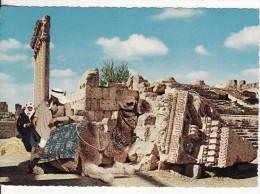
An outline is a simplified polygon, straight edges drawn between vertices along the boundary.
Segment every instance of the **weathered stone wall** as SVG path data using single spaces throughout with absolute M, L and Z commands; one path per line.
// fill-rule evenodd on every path
M 104 118 L 110 118 L 114 111 L 118 111 L 119 109 L 118 101 L 123 101 L 140 97 L 138 91 L 130 90 L 127 88 L 125 84 L 108 83 L 108 86 L 103 88 L 99 86 L 99 74 L 98 69 L 92 69 L 85 72 L 82 79 L 80 81 L 80 89 L 75 92 L 70 94 L 67 96 L 70 101 L 72 109 L 74 109 L 74 113 L 77 114 L 84 112 L 87 116 L 90 121 L 100 121 Z
M 203 86 L 205 86 L 206 85 L 204 81 L 205 80 L 194 80 L 196 81 L 192 81 L 188 84 L 192 85 Z
M 241 84 L 240 84 L 238 89 L 242 90 L 246 90 L 257 89 L 259 88 L 259 83 L 258 82 L 256 83 L 250 83 L 246 84 L 245 82 Z
M 16 122 L 18 115 L 14 114 L 10 112 L 8 112 L 8 104 L 5 102 L 0 102 L 1 109 L 0 112 L 0 139 L 4 138 L 8 138 L 16 136 L 18 133 L 18 131 L 16 129 Z M 15 106 L 17 109 L 17 105 L 19 105 L 20 104 L 16 104 Z
M 22 105 L 19 104 L 15 104 L 15 115 L 18 116 L 22 113 Z
M 112 87 L 111 86 L 106 88 L 94 87 L 86 87 L 86 110 L 88 111 L 89 117 L 91 120 L 100 121 L 104 118 L 110 118 L 112 114 L 114 111 L 118 111 L 119 109 L 118 101 L 124 101 L 126 100 L 138 98 L 138 94 L 139 95 L 137 91 L 130 90 L 122 85 L 120 88 L 118 84 L 118 86 Z
M 229 80 L 227 84 L 228 89 L 229 88 L 236 89 L 237 87 L 237 80 Z
M 240 80 L 238 84 L 237 80 L 230 80 L 226 83 L 223 83 L 217 84 L 213 87 L 225 89 L 239 90 L 243 90 L 241 91 L 245 90 L 254 92 L 258 94 L 259 84 L 258 82 L 252 83 L 246 83 L 246 81 L 244 80 Z
M 8 112 L 8 104 L 5 102 L 0 102 L 0 121 L 11 121 L 15 120 L 14 114 L 10 112 Z
M 67 95 L 67 97 L 70 102 L 71 106 L 74 111 L 74 112 L 76 115 L 78 111 L 85 110 L 86 105 L 85 102 L 86 95 L 85 88 L 81 89 L 80 89 L 75 92 L 72 93 Z
M 8 106 L 6 102 L 0 102 L 0 112 L 8 112 Z
M 50 16 L 44 16 L 41 20 L 37 20 L 36 25 L 34 29 L 34 32 L 30 45 L 34 52 L 35 67 L 34 72 L 34 105 L 36 106 L 40 104 L 43 100 L 48 100 L 49 96 L 49 65 L 50 57 L 49 59 L 50 53 L 49 54 L 50 46 Z

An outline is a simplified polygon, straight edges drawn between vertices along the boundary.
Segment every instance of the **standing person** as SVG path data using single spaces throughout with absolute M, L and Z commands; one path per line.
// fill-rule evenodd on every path
M 59 88 L 55 88 L 51 90 L 51 96 L 50 100 L 46 103 L 46 102 L 41 103 L 38 108 L 35 114 L 35 116 L 33 120 L 33 124 L 36 126 L 36 130 L 39 134 L 41 137 L 39 144 L 39 146 L 36 150 L 36 153 L 34 154 L 34 158 L 40 157 L 41 153 L 47 142 L 50 137 L 50 132 L 57 127 L 59 127 L 63 125 L 68 124 L 72 115 L 72 112 L 70 104 L 68 99 L 64 96 L 64 92 Z
M 34 117 L 35 112 L 34 107 L 32 102 L 28 102 L 26 105 L 25 110 L 20 114 L 18 119 L 17 122 L 17 128 L 19 133 L 22 137 L 22 141 L 25 147 L 26 151 L 31 152 L 32 148 L 33 147 L 34 147 L 38 144 L 40 140 L 40 136 L 39 135 L 36 131 L 34 126 L 32 125 L 32 121 Z

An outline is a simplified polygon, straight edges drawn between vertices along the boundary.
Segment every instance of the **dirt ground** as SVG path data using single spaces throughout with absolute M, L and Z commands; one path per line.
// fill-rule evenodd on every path
M 16 155 L 10 153 L 9 149 L 13 150 L 13 148 L 3 142 L 8 141 L 9 140 L 1 140 L 0 143 L 1 156 L 0 161 L 0 185 L 23 185 L 40 186 L 44 185 L 49 186 L 91 186 L 136 187 L 218 187 L 216 188 L 225 187 L 257 187 L 258 183 L 258 176 L 257 171 L 258 165 L 256 160 L 248 164 L 243 164 L 224 169 L 214 169 L 214 171 L 207 171 L 210 176 L 199 179 L 195 179 L 184 176 L 171 170 L 160 170 L 138 173 L 130 176 L 120 175 L 115 176 L 115 181 L 111 184 L 107 184 L 101 181 L 87 177 L 81 177 L 80 175 L 72 174 L 60 173 L 40 175 L 34 175 L 30 173 L 26 167 L 27 166 L 30 155 L 28 154 L 20 148 Z M 18 144 L 20 140 L 12 139 L 18 142 Z M 9 145 L 14 146 L 14 143 Z

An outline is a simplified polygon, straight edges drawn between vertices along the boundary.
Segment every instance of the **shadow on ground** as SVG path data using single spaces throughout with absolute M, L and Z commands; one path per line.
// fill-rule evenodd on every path
M 246 163 L 236 163 L 236 164 L 230 167 L 225 168 L 221 168 L 207 169 L 212 172 L 218 177 L 228 177 L 234 179 L 243 179 L 247 178 L 256 177 L 258 176 L 258 164 Z
M 98 180 L 87 177 L 83 177 L 79 175 L 75 174 L 68 174 L 64 173 L 60 174 L 53 174 L 35 175 L 28 172 L 21 171 L 20 167 L 14 166 L 9 166 L 7 167 L 0 167 L 0 173 L 1 175 L 0 180 L 1 184 L 5 185 L 9 185 L 40 186 L 111 186 L 99 180 Z
M 101 186 L 132 187 L 130 186 L 139 187 L 163 187 L 167 186 L 174 187 L 197 187 L 201 186 L 206 187 L 251 187 L 257 185 L 257 171 L 258 165 L 249 163 L 247 164 L 239 164 L 223 169 L 218 168 L 210 169 L 205 168 L 206 172 L 212 173 L 213 177 L 208 176 L 201 179 L 195 179 L 167 171 L 158 171 L 158 170 L 140 173 L 130 176 L 117 175 L 113 184 L 111 185 L 105 183 L 99 180 L 87 177 L 83 177 L 78 174 L 72 174 L 57 172 L 52 172 L 42 175 L 35 175 L 30 172 L 26 161 L 21 163 L 17 166 L 4 166 L 0 167 L 0 184 L 5 185 L 13 185 L 36 186 Z

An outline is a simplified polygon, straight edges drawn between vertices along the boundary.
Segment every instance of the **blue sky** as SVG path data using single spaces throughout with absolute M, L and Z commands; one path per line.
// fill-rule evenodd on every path
M 259 19 L 259 11 L 252 9 L 179 9 L 137 8 L 130 9 L 124 8 L 72 8 L 5 7 L 1 8 L 0 51 L 0 101 L 7 101 L 9 105 L 9 110 L 13 111 L 15 102 L 23 105 L 28 101 L 33 101 L 33 53 L 29 46 L 36 20 L 41 18 L 45 15 L 51 15 L 50 87 L 60 87 L 69 92 L 75 91 L 78 87 L 79 80 L 86 70 L 94 67 L 101 68 L 104 60 L 112 59 L 119 60 L 126 60 L 130 69 L 133 74 L 139 74 L 152 81 L 165 77 L 174 77 L 179 83 L 188 83 L 193 80 L 204 80 L 206 84 L 212 85 L 226 82 L 231 79 L 244 79 L 248 82 L 258 82 L 258 45 L 260 37 Z

